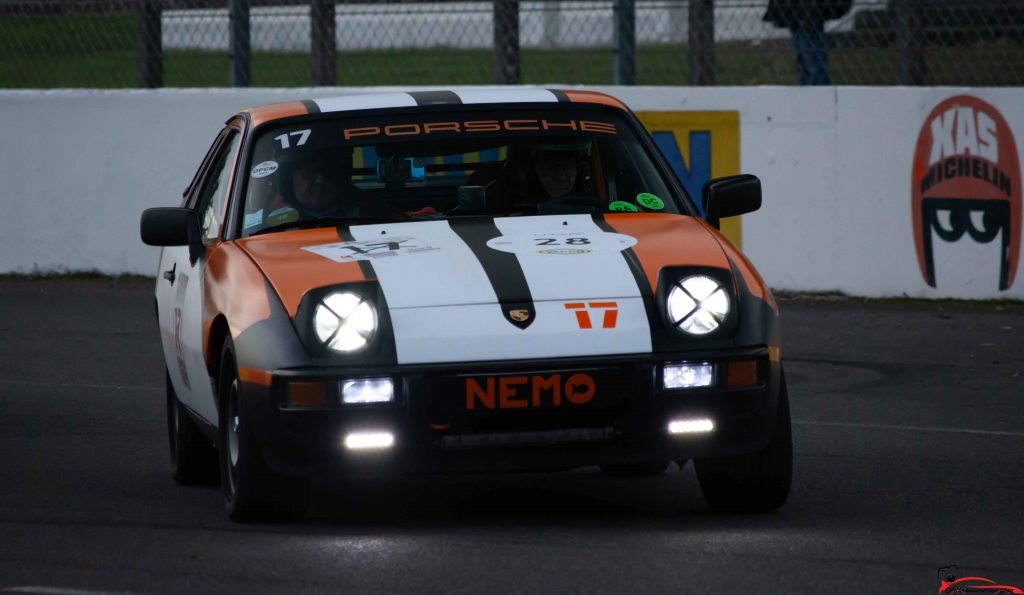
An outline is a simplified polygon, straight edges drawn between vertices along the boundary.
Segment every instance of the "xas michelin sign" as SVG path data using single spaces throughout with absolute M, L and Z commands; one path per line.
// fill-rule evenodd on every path
M 991 287 L 1004 291 L 1013 285 L 1020 252 L 1022 206 L 1020 164 L 1012 131 L 1003 116 L 991 105 L 973 96 L 959 95 L 942 101 L 928 115 L 919 134 L 914 158 L 912 188 L 912 210 L 915 242 L 921 273 L 929 287 L 948 289 L 952 283 L 975 284 L 982 291 Z

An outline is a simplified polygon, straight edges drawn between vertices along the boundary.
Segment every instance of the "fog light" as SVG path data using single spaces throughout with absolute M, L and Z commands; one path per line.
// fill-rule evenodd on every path
M 369 379 L 354 379 L 344 381 L 342 385 L 342 403 L 349 404 L 382 403 L 394 401 L 394 393 L 392 380 L 385 378 L 373 378 Z
M 710 419 L 703 418 L 697 419 L 674 420 L 669 423 L 668 430 L 670 434 L 685 434 L 708 433 L 714 430 L 714 424 Z
M 347 449 L 354 450 L 365 450 L 390 448 L 394 443 L 394 436 L 389 432 L 356 432 L 345 435 L 344 444 Z
M 714 365 L 706 363 L 699 364 L 679 364 L 665 365 L 663 372 L 663 389 L 699 388 L 712 386 L 714 382 Z

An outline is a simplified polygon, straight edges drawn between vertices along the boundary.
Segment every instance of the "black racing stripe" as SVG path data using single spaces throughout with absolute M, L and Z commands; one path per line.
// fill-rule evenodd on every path
M 503 316 L 512 324 L 522 329 L 527 328 L 536 317 L 534 302 L 521 265 L 515 254 L 493 249 L 487 246 L 488 241 L 502 235 L 493 219 L 452 219 L 448 221 L 451 228 L 468 246 L 481 264 L 496 294 Z
M 409 93 L 419 106 L 438 105 L 444 105 L 463 104 L 462 100 L 455 92 L 443 90 L 435 91 L 415 91 Z
M 308 100 L 301 100 L 301 102 L 307 109 L 309 114 L 321 113 L 321 110 L 316 102 L 312 100 L 306 99 Z
M 370 261 L 363 259 L 357 261 L 360 267 L 361 271 L 365 278 L 370 279 L 376 279 L 377 277 Z M 341 240 L 347 242 L 355 240 L 348 227 L 338 227 L 337 232 Z
M 638 258 L 631 247 L 621 252 L 634 278 L 643 301 L 651 335 L 652 350 L 656 352 L 665 348 L 668 342 L 663 326 L 662 317 L 655 299 L 655 288 L 651 288 L 646 274 Z M 605 220 L 603 214 L 594 214 L 592 218 L 597 226 L 607 233 L 620 233 Z
M 646 297 L 652 296 L 654 292 L 650 285 L 644 270 L 632 248 L 621 251 L 633 276 L 641 295 Z M 620 233 L 604 219 L 603 214 L 594 214 L 592 217 L 596 225 L 607 233 Z
M 568 96 L 564 91 L 557 89 L 549 89 L 550 92 L 555 95 L 558 102 L 569 102 L 571 101 Z

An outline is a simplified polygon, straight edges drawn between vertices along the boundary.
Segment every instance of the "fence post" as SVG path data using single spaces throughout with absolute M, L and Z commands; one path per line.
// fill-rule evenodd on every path
M 161 9 L 159 0 L 138 0 L 136 4 L 138 68 L 138 83 L 140 88 L 158 88 L 163 86 Z
M 894 25 L 896 30 L 898 54 L 898 81 L 899 85 L 920 86 L 926 84 L 926 65 L 923 48 L 925 40 L 925 33 L 919 11 L 927 8 L 915 0 L 896 0 L 895 5 Z
M 249 87 L 251 83 L 251 57 L 250 34 L 250 0 L 229 0 L 229 48 L 230 70 L 230 84 L 234 87 Z
M 614 14 L 614 48 L 613 85 L 634 85 L 636 78 L 636 7 L 635 0 L 614 0 L 613 10 Z
M 689 85 L 715 85 L 714 37 L 714 11 L 713 0 L 690 0 L 689 7 L 688 45 L 689 79 Z
M 336 82 L 336 24 L 334 0 L 311 0 L 312 82 L 314 86 L 334 86 Z
M 495 84 L 518 84 L 520 80 L 520 46 L 519 23 L 519 2 L 515 0 L 494 0 L 493 4 L 494 58 L 493 63 Z

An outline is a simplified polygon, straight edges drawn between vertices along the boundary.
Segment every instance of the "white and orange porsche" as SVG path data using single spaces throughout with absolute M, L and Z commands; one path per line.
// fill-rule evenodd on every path
M 155 298 L 167 371 L 167 414 L 174 478 L 183 484 L 221 479 L 228 513 L 235 520 L 304 513 L 310 479 L 322 476 L 567 469 L 598 464 L 609 475 L 652 474 L 692 459 L 708 506 L 718 510 L 767 511 L 782 506 L 789 493 L 792 454 L 789 406 L 781 364 L 777 304 L 752 265 L 718 230 L 720 219 L 760 208 L 760 182 L 749 174 L 708 181 L 698 205 L 686 193 L 631 110 L 613 97 L 594 92 L 521 88 L 372 94 L 282 103 L 243 111 L 226 122 L 177 207 L 148 209 L 141 218 L 142 241 L 161 247 Z

